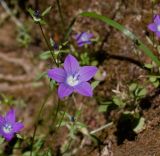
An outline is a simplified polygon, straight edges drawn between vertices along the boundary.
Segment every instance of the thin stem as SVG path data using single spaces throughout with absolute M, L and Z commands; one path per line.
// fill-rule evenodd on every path
M 113 126 L 113 122 L 111 122 L 107 124 L 102 126 L 101 127 L 94 130 L 90 132 L 90 134 L 94 134 L 102 130 L 111 126 L 112 124 Z
M 60 2 L 60 0 L 56 0 L 57 6 L 58 6 L 58 10 L 61 20 L 63 27 L 65 27 L 65 24 L 64 19 L 62 13 Z
M 52 56 L 53 61 L 56 65 L 58 67 L 59 66 L 55 59 L 52 51 L 49 44 L 47 39 L 42 28 L 41 24 L 38 22 L 40 29 L 42 33 L 44 40 L 45 38 L 46 45 L 47 45 Z
M 74 94 L 73 93 L 72 97 L 76 107 L 78 104 Z M 71 138 L 68 145 L 68 146 L 66 150 L 67 152 L 69 150 L 73 140 Z M 78 109 L 78 111 L 80 111 L 82 107 L 82 103 L 81 103 Z M 75 128 L 76 122 L 77 121 L 74 121 L 73 126 L 73 130 Z M 78 116 L 77 119 L 76 120 L 78 120 Z
M 65 112 L 65 110 L 62 115 L 62 117 L 57 128 L 57 131 L 59 129 L 64 118 Z
M 37 116 L 36 122 L 33 134 L 31 145 L 31 149 L 30 156 L 32 156 L 33 148 L 34 141 L 36 133 L 38 126 L 38 121 L 42 112 L 43 109 L 50 95 L 50 92 L 49 92 L 46 97 L 42 104 L 39 112 Z
M 58 100 L 57 104 L 58 102 L 56 111 L 55 116 L 55 122 L 58 114 L 58 113 L 60 105 L 59 102 L 59 98 Z
M 67 111 L 68 107 L 65 108 L 67 109 L 63 111 L 63 113 L 61 119 L 57 128 L 57 131 L 59 129 L 64 118 L 65 114 L 66 110 Z M 58 124 L 57 122 L 56 126 Z M 67 106 L 68 106 L 68 105 L 67 104 Z
M 54 108 L 52 115 L 54 117 L 54 121 L 53 119 L 52 122 L 53 128 L 52 125 L 50 130 L 52 131 L 54 127 L 55 128 L 57 123 L 56 122 L 56 121 L 58 114 L 60 106 L 60 102 L 58 98 L 58 100 L 56 110 Z

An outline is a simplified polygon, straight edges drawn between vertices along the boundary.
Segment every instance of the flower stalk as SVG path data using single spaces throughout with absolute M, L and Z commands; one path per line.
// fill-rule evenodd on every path
M 39 26 L 44 39 L 45 39 L 46 44 L 51 54 L 53 61 L 53 63 L 55 63 L 57 67 L 59 66 L 54 57 L 54 56 L 53 52 L 51 48 L 45 35 L 42 27 L 39 21 L 38 24 Z
M 32 138 L 31 147 L 31 149 L 30 156 L 32 156 L 33 150 L 33 146 L 36 133 L 38 126 L 38 122 L 40 118 L 42 111 L 47 101 L 50 96 L 51 92 L 49 92 L 43 102 L 40 109 L 39 113 L 38 113 L 36 121 L 34 130 Z

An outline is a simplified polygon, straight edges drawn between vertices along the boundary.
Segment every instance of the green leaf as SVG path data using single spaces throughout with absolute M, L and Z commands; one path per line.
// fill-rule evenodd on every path
M 150 76 L 149 79 L 151 82 L 154 82 L 158 79 L 154 76 Z
M 42 16 L 45 16 L 46 15 L 51 11 L 52 7 L 53 6 L 50 6 L 42 12 Z
M 56 125 L 56 127 L 60 127 L 58 126 L 63 127 L 67 125 L 67 122 L 66 121 L 62 121 L 60 125 L 59 124 L 58 122 Z
M 2 137 L 0 137 L 0 144 L 2 144 L 3 143 L 5 139 Z
M 156 87 L 156 89 L 159 85 L 159 81 L 157 80 L 158 81 L 153 82 L 154 87 Z
M 42 22 L 41 18 L 36 18 L 38 17 L 33 16 L 33 20 L 36 22 L 40 22 L 41 23 Z
M 33 10 L 31 8 L 27 9 L 27 10 L 32 17 L 34 17 L 34 10 Z
M 22 139 L 24 138 L 19 134 L 16 134 L 17 138 Z
M 40 18 L 35 17 L 34 13 L 35 15 L 35 11 L 30 8 L 28 9 L 27 10 L 35 22 L 38 23 L 38 22 L 42 24 L 45 24 L 45 21 Z
M 153 65 L 151 64 L 144 64 L 144 68 L 145 67 L 149 69 L 152 69 L 153 67 Z
M 51 80 L 50 83 L 50 87 L 52 91 L 56 86 L 56 81 L 55 80 Z
M 40 21 L 37 21 L 42 25 L 43 25 L 47 24 L 45 20 L 40 19 Z
M 125 104 L 122 100 L 122 99 L 116 96 L 113 96 L 113 100 L 114 104 L 115 104 L 121 108 L 125 106 Z
M 145 126 L 145 118 L 141 117 L 139 120 L 138 124 L 137 125 L 133 130 L 134 132 L 138 134 L 139 133 L 144 130 Z
M 30 156 L 30 153 L 32 152 L 28 151 L 26 152 L 25 153 L 24 151 L 23 156 Z M 32 155 L 35 156 L 35 152 L 33 150 Z
M 41 79 L 48 74 L 46 73 L 48 72 L 43 72 L 41 73 L 40 73 L 36 76 L 35 81 L 39 81 Z
M 68 38 L 72 30 L 72 28 L 77 18 L 77 16 L 73 18 L 68 27 L 65 34 L 64 40 L 65 42 Z
M 147 93 L 147 92 L 146 88 L 141 89 L 138 93 L 138 96 L 141 97 L 145 96 Z
M 136 37 L 132 32 L 127 29 L 122 25 L 115 21 L 105 16 L 97 14 L 98 13 L 92 12 L 84 12 L 80 14 L 81 16 L 85 17 L 89 17 L 100 20 L 101 21 L 105 23 L 110 26 L 111 26 L 116 29 L 120 31 L 134 42 L 139 49 L 141 50 L 148 56 L 159 66 L 160 66 L 160 59 L 159 61 L 158 57 L 155 56 L 152 51 L 151 51 Z
M 81 110 L 77 110 L 75 116 L 77 119 L 81 114 L 82 113 Z
M 100 81 L 95 81 L 91 83 L 92 88 L 94 89 L 99 85 Z
M 53 48 L 55 43 L 54 41 L 51 37 L 50 40 L 50 44 Z
M 41 58 L 39 59 L 46 60 L 52 56 L 50 51 L 46 51 L 42 53 L 41 53 L 39 57 Z
M 98 111 L 101 112 L 106 112 L 108 108 L 109 105 L 101 105 L 98 107 Z
M 137 87 L 138 86 L 137 83 L 132 83 L 129 87 L 129 91 L 133 92 L 133 90 L 134 92 Z
M 61 45 L 66 46 L 67 45 L 69 41 L 66 41 Z
M 92 66 L 97 66 L 98 65 L 98 61 L 97 60 L 93 60 L 91 63 Z

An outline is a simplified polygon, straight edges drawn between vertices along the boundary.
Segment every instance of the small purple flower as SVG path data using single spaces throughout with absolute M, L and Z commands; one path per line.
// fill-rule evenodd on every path
M 94 76 L 97 71 L 97 68 L 93 66 L 86 66 L 80 67 L 78 62 L 76 59 L 76 58 L 69 54 L 65 59 L 64 64 L 64 68 L 54 68 L 49 70 L 48 72 L 48 76 L 59 83 L 58 94 L 61 99 L 64 97 L 68 96 L 73 92 L 75 91 L 82 95 L 87 96 L 92 96 L 92 89 L 91 85 L 86 81 L 88 81 Z
M 91 39 L 93 36 L 93 34 L 91 33 L 83 32 L 81 33 L 76 35 L 75 38 L 77 43 L 79 47 L 81 47 L 86 44 L 91 44 Z
M 148 29 L 156 33 L 157 37 L 160 37 L 160 15 L 155 15 L 154 18 L 154 22 L 148 25 Z
M 0 135 L 4 137 L 7 141 L 10 141 L 14 136 L 14 134 L 18 132 L 24 127 L 22 123 L 18 122 L 15 121 L 15 113 L 14 109 L 11 109 L 6 115 L 5 117 L 0 116 Z

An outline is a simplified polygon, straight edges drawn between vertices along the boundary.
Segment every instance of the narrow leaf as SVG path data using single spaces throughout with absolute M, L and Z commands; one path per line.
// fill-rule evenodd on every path
M 42 16 L 44 16 L 50 12 L 52 8 L 52 6 L 50 6 L 42 12 Z
M 159 61 L 158 57 L 155 56 L 152 51 L 151 51 L 136 37 L 132 32 L 127 29 L 122 25 L 111 19 L 105 16 L 97 14 L 98 13 L 92 12 L 84 12 L 80 14 L 81 16 L 85 17 L 89 17 L 100 20 L 101 21 L 105 23 L 110 26 L 111 26 L 120 31 L 134 42 L 139 49 L 141 50 L 153 60 L 156 64 L 160 66 L 160 59 Z

